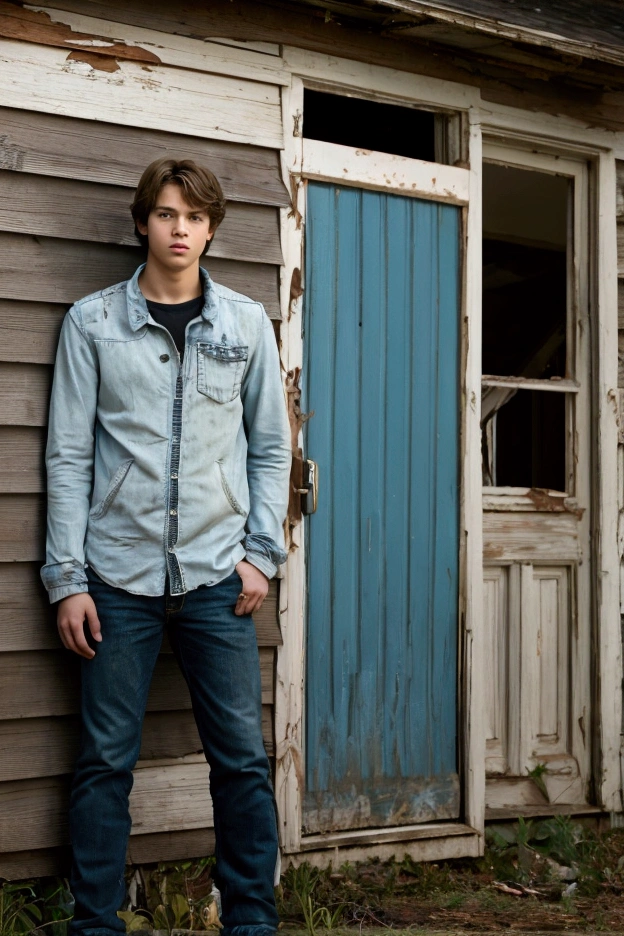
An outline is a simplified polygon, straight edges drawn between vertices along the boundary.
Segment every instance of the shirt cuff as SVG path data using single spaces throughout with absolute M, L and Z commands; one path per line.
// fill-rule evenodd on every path
M 242 544 L 245 549 L 247 561 L 254 565 L 270 579 L 275 576 L 278 566 L 286 561 L 287 553 L 270 537 L 266 534 L 260 533 L 249 533 L 244 539 Z
M 82 586 L 78 585 L 73 585 L 61 586 L 49 589 L 48 592 L 50 603 L 53 604 L 65 598 L 75 594 L 88 593 L 88 586 L 86 583 Z

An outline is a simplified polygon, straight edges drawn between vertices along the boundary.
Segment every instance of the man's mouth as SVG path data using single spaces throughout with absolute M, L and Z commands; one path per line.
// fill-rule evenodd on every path
M 174 251 L 176 251 L 183 252 L 188 250 L 189 249 L 188 245 L 181 243 L 175 243 L 171 245 L 170 244 L 170 249 Z

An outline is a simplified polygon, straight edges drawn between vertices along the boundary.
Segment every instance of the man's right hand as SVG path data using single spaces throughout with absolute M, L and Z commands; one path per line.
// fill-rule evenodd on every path
M 84 633 L 84 621 L 87 620 L 88 626 L 93 639 L 98 642 L 102 641 L 101 628 L 94 602 L 89 593 L 79 593 L 68 597 L 60 601 L 57 613 L 57 625 L 62 642 L 66 648 L 87 659 L 95 657 L 95 651 L 89 646 Z

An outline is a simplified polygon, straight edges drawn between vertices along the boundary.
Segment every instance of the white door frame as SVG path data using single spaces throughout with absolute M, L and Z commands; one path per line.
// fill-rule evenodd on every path
M 475 115 L 478 92 L 462 85 L 411 75 L 388 69 L 289 48 L 284 50 L 285 66 L 293 71 L 290 87 L 283 90 L 284 145 L 283 176 L 293 201 L 290 211 L 283 211 L 282 237 L 285 263 L 282 281 L 282 362 L 287 375 L 287 390 L 303 364 L 302 302 L 291 289 L 303 267 L 303 230 L 305 222 L 305 178 L 314 178 L 445 201 L 464 206 L 462 307 L 460 572 L 459 645 L 460 697 L 458 719 L 460 771 L 463 785 L 464 821 L 302 837 L 303 745 L 305 572 L 304 521 L 293 530 L 293 544 L 280 589 L 280 615 L 284 644 L 278 651 L 276 690 L 276 788 L 282 849 L 289 855 L 304 852 L 307 860 L 326 860 L 339 847 L 342 860 L 360 857 L 373 844 L 376 854 L 390 856 L 400 850 L 424 859 L 480 854 L 483 849 L 484 805 L 484 747 L 481 696 L 471 690 L 473 673 L 481 673 L 480 636 L 482 577 L 480 432 L 481 332 L 481 306 L 480 127 Z M 447 166 L 307 140 L 301 137 L 304 86 L 345 94 L 464 115 L 471 168 Z

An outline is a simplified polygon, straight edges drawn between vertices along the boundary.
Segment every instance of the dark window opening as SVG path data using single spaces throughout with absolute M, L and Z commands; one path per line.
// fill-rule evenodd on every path
M 303 136 L 306 138 L 428 161 L 435 161 L 435 117 L 433 113 L 402 106 L 304 89 L 304 105 Z
M 567 179 L 539 172 L 487 164 L 483 167 L 483 373 L 487 376 L 553 381 L 569 378 L 567 338 L 568 204 L 571 183 Z M 536 487 L 564 491 L 566 487 L 566 393 L 503 387 L 484 387 L 482 403 L 483 459 L 484 484 L 502 487 Z

